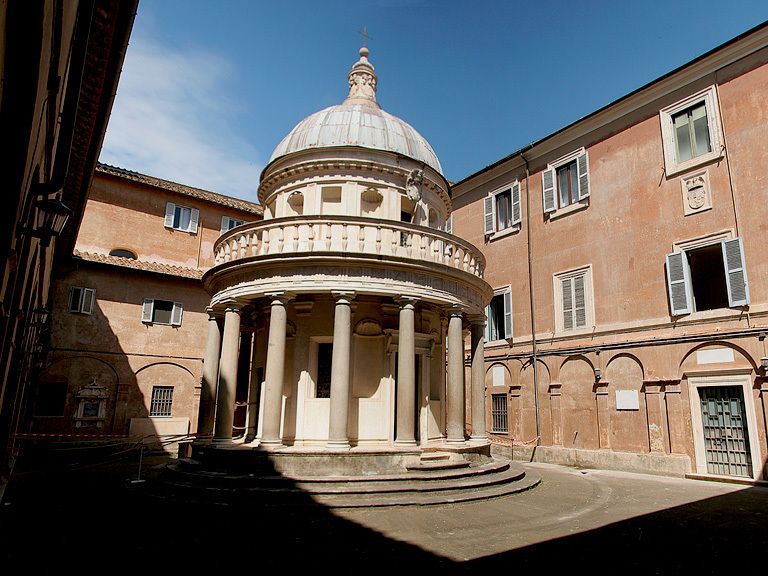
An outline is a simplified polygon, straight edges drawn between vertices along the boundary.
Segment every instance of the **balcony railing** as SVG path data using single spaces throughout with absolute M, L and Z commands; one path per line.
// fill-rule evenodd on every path
M 343 216 L 320 216 L 289 217 L 244 224 L 223 234 L 214 245 L 215 265 L 255 256 L 309 255 L 327 253 L 339 253 L 354 255 L 389 256 L 438 263 L 482 277 L 485 266 L 485 258 L 473 245 L 445 232 L 425 227 L 388 220 Z

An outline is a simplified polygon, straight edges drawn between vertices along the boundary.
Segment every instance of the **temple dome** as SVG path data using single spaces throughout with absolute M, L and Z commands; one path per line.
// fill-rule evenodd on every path
M 382 110 L 376 100 L 377 79 L 373 67 L 367 59 L 368 51 L 364 46 L 360 51 L 360 58 L 349 73 L 350 94 L 342 104 L 329 107 L 312 114 L 297 124 L 278 145 L 270 158 L 271 162 L 283 156 L 304 150 L 327 147 L 354 146 L 397 153 L 424 163 L 443 175 L 440 163 L 429 143 L 408 123 Z

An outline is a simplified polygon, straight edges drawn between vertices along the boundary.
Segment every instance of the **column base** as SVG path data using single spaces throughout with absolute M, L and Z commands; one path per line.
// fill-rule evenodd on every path
M 285 446 L 280 439 L 274 440 L 265 440 L 263 439 L 259 442 L 258 447 L 268 451 L 277 450 L 285 447 Z
M 470 436 L 469 440 L 468 442 L 474 445 L 486 445 L 491 443 L 489 438 L 487 436 L 483 435 L 484 436 Z
M 406 440 L 396 439 L 394 443 L 396 447 L 414 448 L 418 446 L 418 445 L 414 438 L 414 440 Z
M 347 451 L 351 449 L 350 443 L 346 440 L 339 440 L 335 441 L 330 441 L 326 444 L 326 448 L 330 450 L 341 451 Z
M 466 444 L 466 439 L 462 437 L 463 438 L 447 438 L 446 441 L 448 444 L 452 444 L 456 445 L 461 444 Z
M 233 444 L 232 443 L 233 441 L 231 437 L 229 438 L 217 438 L 215 437 L 210 440 L 210 444 L 217 445 Z

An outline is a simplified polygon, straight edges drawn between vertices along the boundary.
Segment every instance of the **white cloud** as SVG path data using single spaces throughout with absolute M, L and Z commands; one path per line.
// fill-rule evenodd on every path
M 255 201 L 259 175 L 264 163 L 254 146 L 237 133 L 237 105 L 227 95 L 226 81 L 234 71 L 230 63 L 217 55 L 202 51 L 178 51 L 144 38 L 134 38 L 128 51 L 100 160 L 105 163 L 224 194 Z

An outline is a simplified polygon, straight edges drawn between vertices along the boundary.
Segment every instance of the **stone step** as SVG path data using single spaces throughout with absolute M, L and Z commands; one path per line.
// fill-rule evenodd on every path
M 431 461 L 443 461 L 448 460 L 452 457 L 450 453 L 440 452 L 425 452 L 421 454 L 420 459 L 422 462 Z
M 267 474 L 259 474 L 235 475 L 201 470 L 187 463 L 174 463 L 167 465 L 168 481 L 198 483 L 206 483 L 211 486 L 232 487 L 255 485 L 290 485 L 297 482 L 328 483 L 361 483 L 404 480 L 432 482 L 442 480 L 472 476 L 479 476 L 507 470 L 511 464 L 508 460 L 501 458 L 496 458 L 492 461 L 484 464 L 454 469 L 430 470 L 417 470 L 407 473 L 357 476 L 302 476 L 290 478 L 275 473 Z
M 314 486 L 296 485 L 289 489 L 224 489 L 190 485 L 149 483 L 140 488 L 146 495 L 154 498 L 178 500 L 200 504 L 258 506 L 264 505 L 293 506 L 320 505 L 333 508 L 347 508 L 446 504 L 484 499 L 508 495 L 530 489 L 540 482 L 540 477 L 535 473 L 525 473 L 521 468 L 493 474 L 483 482 L 458 482 L 448 483 L 439 489 L 428 489 L 416 486 L 406 487 L 401 486 L 398 490 L 375 489 L 370 485 L 365 485 L 369 490 L 363 490 L 356 486 Z
M 470 489 L 519 480 L 526 474 L 519 466 L 508 467 L 481 475 L 470 475 L 458 476 L 425 482 L 405 476 L 386 480 L 359 482 L 349 479 L 332 482 L 298 481 L 284 478 L 282 482 L 257 482 L 248 486 L 236 485 L 213 485 L 200 478 L 188 478 L 184 480 L 166 481 L 166 485 L 184 491 L 204 490 L 209 495 L 217 493 L 223 496 L 241 494 L 252 494 L 256 493 L 271 494 L 301 493 L 320 494 L 379 494 L 413 492 L 431 492 Z
M 538 485 L 541 479 L 537 473 L 528 473 L 516 481 L 478 488 L 449 491 L 380 495 L 358 495 L 348 496 L 312 495 L 313 500 L 317 503 L 330 508 L 354 508 L 400 506 L 419 506 L 440 505 L 481 500 L 505 496 L 526 491 Z
M 427 484 L 420 482 L 412 482 L 407 480 L 371 483 L 341 483 L 330 485 L 326 484 L 298 483 L 296 486 L 299 490 L 313 494 L 344 494 L 348 495 L 359 494 L 421 493 L 470 489 L 516 481 L 524 477 L 525 473 L 522 469 L 509 469 L 505 471 L 478 477 L 464 477 L 438 481 Z
M 432 462 L 432 461 L 423 462 L 405 467 L 409 471 L 428 471 L 447 470 L 463 468 L 468 468 L 471 463 L 464 461 L 445 461 L 440 460 Z

